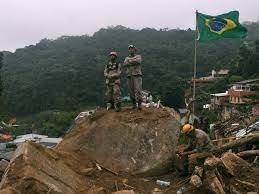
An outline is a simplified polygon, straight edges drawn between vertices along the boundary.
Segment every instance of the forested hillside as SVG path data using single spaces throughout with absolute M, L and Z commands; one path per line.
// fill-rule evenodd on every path
M 17 49 L 15 53 L 6 53 L 4 60 L 4 65 L 2 70 L 3 84 L 3 95 L 4 101 L 10 111 L 16 114 L 27 114 L 39 112 L 47 110 L 56 110 L 71 111 L 103 104 L 105 88 L 103 76 L 103 68 L 108 59 L 107 55 L 110 51 L 115 50 L 119 52 L 121 62 L 127 54 L 127 45 L 132 44 L 137 46 L 139 52 L 143 57 L 144 89 L 152 91 L 156 98 L 160 98 L 165 105 L 176 107 L 182 106 L 184 89 L 189 87 L 186 81 L 190 79 L 192 75 L 194 47 L 194 31 L 190 30 L 166 30 L 168 29 L 159 30 L 148 28 L 140 30 L 135 30 L 120 26 L 106 28 L 101 29 L 92 36 L 64 36 L 54 40 L 43 39 L 39 43 L 21 49 Z M 199 74 L 204 74 L 212 69 L 229 68 L 233 71 L 238 73 L 237 61 L 240 60 L 239 53 L 239 49 L 243 44 L 243 40 L 234 40 L 227 39 L 198 45 L 198 70 Z M 259 38 L 259 23 L 245 23 L 249 31 L 249 35 L 246 41 L 249 46 L 254 47 L 254 41 Z M 123 78 L 123 95 L 127 95 L 127 91 L 125 85 L 125 78 Z M 258 65 L 253 64 L 252 68 L 258 68 Z M 258 76 L 257 73 L 251 76 Z M 246 78 L 251 75 L 245 75 Z

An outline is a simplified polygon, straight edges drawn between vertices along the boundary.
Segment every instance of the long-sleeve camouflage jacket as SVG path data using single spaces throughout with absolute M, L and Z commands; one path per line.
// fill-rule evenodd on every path
M 208 135 L 203 131 L 199 129 L 195 129 L 189 136 L 188 134 L 189 140 L 189 146 L 192 150 L 196 149 L 198 152 L 211 151 L 213 148 L 214 147 Z
M 116 63 L 109 62 L 105 67 L 104 72 L 104 76 L 106 79 L 106 84 L 114 84 L 112 83 L 120 84 L 121 67 L 121 64 L 116 62 Z

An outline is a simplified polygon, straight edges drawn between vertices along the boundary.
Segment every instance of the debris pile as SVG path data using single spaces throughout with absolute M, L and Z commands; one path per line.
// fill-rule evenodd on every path
M 228 152 L 223 154 L 220 158 L 214 156 L 206 158 L 203 164 L 196 166 L 190 179 L 190 184 L 196 188 L 199 188 L 210 193 L 218 193 L 222 194 L 227 193 L 238 193 L 257 192 L 259 188 L 258 189 L 258 184 L 259 172 L 258 168 L 254 168 L 247 162 L 242 159 L 236 155 Z
M 2 161 L 4 170 L 0 187 L 0 194 L 5 193 L 14 194 L 18 193 L 23 194 L 36 193 L 43 194 L 81 194 L 103 194 L 108 193 L 123 194 L 146 193 L 160 194 L 165 193 L 188 193 L 192 194 L 213 193 L 237 193 L 258 192 L 259 168 L 244 160 L 258 154 L 256 150 L 252 153 L 247 153 L 245 148 L 237 151 L 235 145 L 245 146 L 244 142 L 255 143 L 257 139 L 253 137 L 246 141 L 232 142 L 221 148 L 225 152 L 231 149 L 239 154 L 229 153 L 218 154 L 214 156 L 211 154 L 202 161 L 195 159 L 195 154 L 189 157 L 194 161 L 190 166 L 192 174 L 185 177 L 180 177 L 177 171 L 173 169 L 175 161 L 177 142 L 176 132 L 179 128 L 179 116 L 174 110 L 165 108 L 145 108 L 141 111 L 134 111 L 125 107 L 121 112 L 117 113 L 112 111 L 98 110 L 93 114 L 87 115 L 78 119 L 70 132 L 66 135 L 61 143 L 54 150 L 32 142 L 26 142 L 17 148 L 10 162 Z

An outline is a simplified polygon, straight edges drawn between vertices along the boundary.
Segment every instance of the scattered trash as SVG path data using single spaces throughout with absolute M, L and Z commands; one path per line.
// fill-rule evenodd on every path
M 96 164 L 97 169 L 100 171 L 102 170 L 102 169 L 99 164 Z
M 186 190 L 186 188 L 185 187 L 181 187 L 176 193 L 177 194 L 184 194 Z
M 95 110 L 89 110 L 91 111 L 87 111 L 79 113 L 77 117 L 74 119 L 76 123 L 77 122 L 80 121 L 81 118 L 87 117 L 93 115 L 95 112 Z
M 170 182 L 167 181 L 157 180 L 156 183 L 162 186 L 170 186 Z

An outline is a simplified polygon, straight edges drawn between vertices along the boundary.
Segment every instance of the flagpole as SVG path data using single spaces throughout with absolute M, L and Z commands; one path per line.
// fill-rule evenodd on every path
M 195 42 L 194 57 L 194 61 L 193 74 L 194 72 L 193 77 L 193 112 L 192 110 L 194 116 L 195 113 L 195 106 L 196 90 L 196 79 L 197 63 L 197 33 L 198 35 L 197 30 L 197 16 L 198 12 L 196 9 L 195 16 Z

